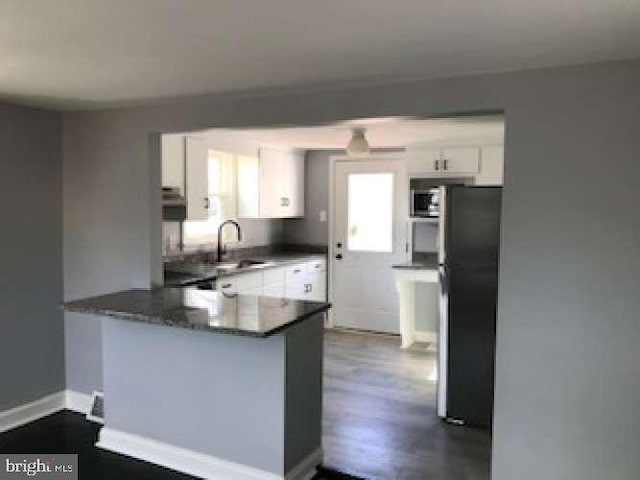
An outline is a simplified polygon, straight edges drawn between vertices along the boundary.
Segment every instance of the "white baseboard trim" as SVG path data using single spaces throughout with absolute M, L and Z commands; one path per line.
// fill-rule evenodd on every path
M 65 408 L 72 411 L 84 414 L 88 414 L 92 404 L 92 395 L 90 395 L 75 391 L 71 390 L 65 390 Z
M 285 480 L 286 476 L 243 465 L 155 440 L 105 427 L 100 430 L 99 439 L 95 446 L 103 449 L 135 458 L 188 474 L 206 479 L 225 480 Z
M 314 475 L 317 467 L 323 461 L 323 449 L 318 448 L 285 475 L 281 475 L 251 467 L 143 437 L 104 427 L 100 431 L 99 440 L 95 445 L 100 448 L 146 461 L 195 476 L 220 480 L 310 480 Z M 0 412 L 0 433 L 13 429 L 65 409 L 86 414 L 91 406 L 92 396 L 70 390 L 64 390 L 41 398 L 33 402 Z
M 315 468 L 323 462 L 323 449 L 320 447 L 296 465 L 285 477 L 286 480 L 309 480 L 314 477 L 317 472 Z
M 433 343 L 437 342 L 438 338 L 438 336 L 436 332 L 423 331 L 415 331 L 414 334 L 414 340 L 418 342 L 427 343 Z
M 61 410 L 65 408 L 65 392 L 57 392 L 34 401 L 11 409 L 0 412 L 0 432 L 4 432 L 18 427 L 34 421 Z

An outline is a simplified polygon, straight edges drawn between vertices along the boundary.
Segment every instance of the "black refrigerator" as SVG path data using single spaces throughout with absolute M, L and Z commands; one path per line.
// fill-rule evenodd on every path
M 501 187 L 480 187 L 456 185 L 441 188 L 440 213 L 439 271 L 440 279 L 440 308 L 438 406 L 438 414 L 451 423 L 491 428 L 493 409 L 496 321 L 501 201 Z

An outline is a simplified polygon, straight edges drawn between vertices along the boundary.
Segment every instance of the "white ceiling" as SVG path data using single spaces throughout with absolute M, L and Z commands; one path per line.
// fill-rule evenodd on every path
M 505 124 L 503 116 L 479 116 L 473 117 L 421 120 L 390 117 L 392 118 L 360 119 L 327 126 L 271 129 L 254 129 L 238 130 L 216 129 L 207 131 L 227 141 L 245 142 L 251 144 L 281 148 L 316 149 L 345 149 L 351 137 L 350 129 L 354 126 L 366 127 L 366 136 L 371 148 L 394 148 L 433 142 L 455 142 L 480 139 L 503 140 Z
M 465 0 L 267 0 L 1 0 L 0 7 L 0 97 L 64 107 L 108 106 L 123 102 L 207 92 L 224 92 L 284 87 L 443 76 L 582 63 L 611 59 L 640 57 L 640 0 L 487 0 L 476 2 Z

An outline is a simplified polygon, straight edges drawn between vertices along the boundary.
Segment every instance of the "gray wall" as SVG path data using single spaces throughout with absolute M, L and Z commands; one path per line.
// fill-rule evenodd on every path
M 200 331 L 123 321 L 106 317 L 94 317 L 93 321 L 102 325 L 104 338 L 105 384 L 105 425 L 109 428 L 142 436 L 282 475 L 287 473 L 321 447 L 323 350 L 322 337 L 324 314 L 319 314 L 269 338 L 223 335 Z
M 638 122 L 640 110 L 640 61 L 449 79 L 266 95 L 198 96 L 151 106 L 99 112 L 71 113 L 65 117 L 64 191 L 65 223 L 65 287 L 69 298 L 135 286 L 148 286 L 160 273 L 160 195 L 149 179 L 159 180 L 156 143 L 149 133 L 217 127 L 307 125 L 357 117 L 389 115 L 437 116 L 454 113 L 505 110 L 507 121 L 498 328 L 496 402 L 493 459 L 493 479 L 632 479 L 640 469 L 635 439 L 639 430 L 640 378 L 639 324 L 640 256 L 638 252 L 640 191 L 636 183 L 640 174 Z M 67 316 L 67 338 L 90 346 L 97 338 L 75 332 L 77 325 Z M 69 385 L 84 374 L 80 359 L 68 365 Z
M 346 155 L 346 150 L 335 149 L 337 150 L 306 150 L 305 155 L 305 218 L 283 219 L 284 225 L 282 235 L 282 239 L 285 243 L 320 246 L 327 246 L 328 238 L 328 223 L 320 221 L 320 211 L 326 211 L 328 216 L 329 204 L 329 162 L 331 156 Z M 373 149 L 373 153 L 387 153 L 400 151 L 400 149 L 382 148 Z
M 286 344 L 286 378 L 285 443 L 285 454 L 284 459 L 285 471 L 289 472 L 322 446 L 322 410 L 323 388 L 323 355 L 325 314 L 319 314 L 285 330 Z
M 320 222 L 320 212 L 325 211 L 328 216 L 329 202 L 329 160 L 331 156 L 345 154 L 345 150 L 308 150 L 305 154 L 305 217 L 300 219 L 284 219 L 284 230 L 283 234 L 285 243 L 326 246 L 328 234 L 328 222 Z
M 61 136 L 62 120 L 60 114 L 41 110 L 0 104 L 0 222 L 1 226 L 0 243 L 0 411 L 25 403 L 64 389 L 63 316 L 58 307 L 62 300 L 62 231 L 61 208 Z
M 130 322 L 103 317 L 105 373 L 105 425 L 109 428 L 149 438 L 205 454 L 279 474 L 285 474 L 285 371 L 286 339 L 284 335 L 262 338 L 214 334 L 207 332 Z M 93 321 L 100 324 L 102 318 L 94 316 Z

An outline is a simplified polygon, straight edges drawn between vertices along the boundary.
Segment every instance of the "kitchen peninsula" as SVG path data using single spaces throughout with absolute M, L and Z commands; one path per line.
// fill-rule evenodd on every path
M 294 479 L 307 477 L 322 460 L 321 435 L 323 326 L 324 314 L 330 307 L 329 303 L 223 293 L 187 288 L 161 288 L 150 290 L 131 290 L 70 302 L 64 305 L 65 310 L 98 315 L 102 323 L 105 418 L 97 446 L 201 477 L 225 479 Z

